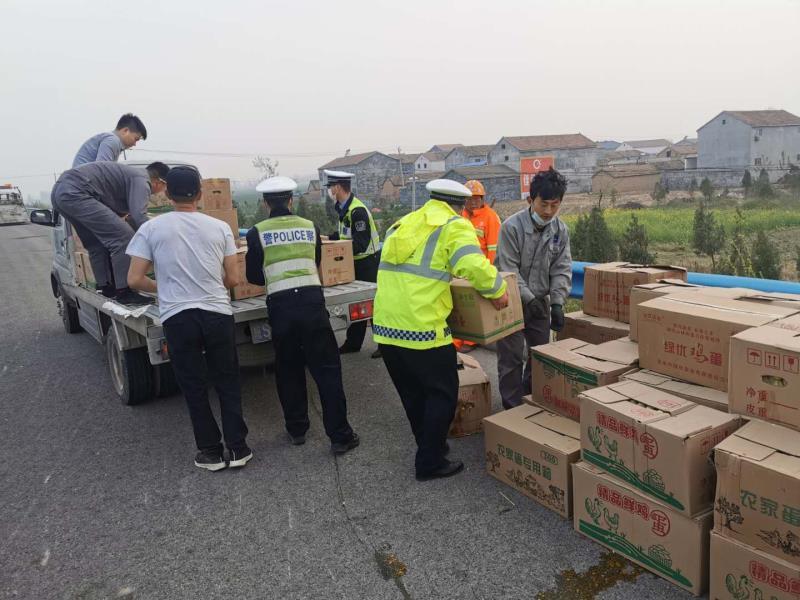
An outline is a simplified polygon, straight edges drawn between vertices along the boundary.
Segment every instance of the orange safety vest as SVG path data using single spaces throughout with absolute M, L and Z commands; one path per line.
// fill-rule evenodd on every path
M 486 204 L 481 208 L 474 210 L 471 217 L 465 208 L 461 215 L 472 223 L 476 231 L 480 245 L 481 250 L 491 263 L 494 263 L 501 224 L 500 219 L 496 212 Z

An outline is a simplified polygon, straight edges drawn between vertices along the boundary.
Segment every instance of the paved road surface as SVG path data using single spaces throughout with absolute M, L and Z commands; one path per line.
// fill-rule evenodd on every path
M 189 422 L 180 396 L 126 408 L 114 397 L 102 350 L 87 334 L 65 335 L 48 285 L 50 242 L 47 228 L 32 226 L 0 227 L 0 442 L 4 451 L 0 464 L 0 598 L 65 599 L 135 598 L 139 599 L 294 598 L 344 599 L 533 598 L 624 598 L 671 599 L 691 596 L 647 573 L 639 574 L 572 530 L 571 524 L 484 474 L 482 436 L 451 441 L 453 455 L 466 461 L 467 471 L 453 479 L 422 484 L 413 480 L 413 440 L 401 407 L 381 362 L 369 359 L 372 343 L 359 355 L 343 358 L 352 424 L 363 438 L 361 448 L 337 460 L 330 455 L 316 404 L 308 444 L 293 448 L 286 441 L 272 373 L 244 371 L 244 406 L 256 458 L 243 470 L 206 473 L 191 465 L 194 452 Z M 480 349 L 474 354 L 494 376 L 494 354 Z

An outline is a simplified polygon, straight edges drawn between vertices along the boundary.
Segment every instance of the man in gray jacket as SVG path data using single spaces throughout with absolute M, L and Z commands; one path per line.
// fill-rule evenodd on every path
M 116 161 L 122 152 L 136 145 L 139 140 L 147 138 L 147 131 L 140 118 L 128 112 L 120 118 L 114 131 L 96 134 L 84 142 L 77 152 L 72 165 L 73 168 L 92 162 L 103 161 Z
M 145 170 L 113 162 L 91 162 L 64 172 L 53 187 L 51 198 L 53 208 L 66 218 L 73 227 L 88 252 L 97 287 L 106 296 L 112 298 L 123 304 L 139 304 L 152 301 L 126 287 L 130 258 L 126 253 L 126 249 L 135 231 L 148 220 L 147 209 L 150 195 L 164 190 L 166 186 L 164 179 L 170 168 L 159 162 L 153 163 Z
M 564 325 L 563 305 L 571 290 L 572 264 L 568 228 L 557 216 L 567 185 L 566 179 L 551 167 L 549 171 L 540 173 L 533 178 L 530 188 L 529 207 L 511 216 L 502 224 L 495 263 L 499 270 L 516 273 L 524 310 L 525 327 L 523 331 L 511 335 L 497 342 L 498 372 L 500 392 L 504 408 L 508 409 L 521 404 L 522 396 L 531 392 L 530 347 L 548 343 L 550 338 L 549 330 L 560 331 Z

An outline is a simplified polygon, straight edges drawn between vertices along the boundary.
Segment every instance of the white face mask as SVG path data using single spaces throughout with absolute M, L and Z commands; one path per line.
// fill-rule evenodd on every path
M 552 221 L 553 217 L 546 220 L 539 215 L 535 210 L 531 210 L 531 214 L 534 221 L 538 226 L 543 227 Z
M 329 187 L 327 190 L 327 194 L 330 200 L 335 201 L 336 201 L 336 197 L 332 189 L 332 188 Z

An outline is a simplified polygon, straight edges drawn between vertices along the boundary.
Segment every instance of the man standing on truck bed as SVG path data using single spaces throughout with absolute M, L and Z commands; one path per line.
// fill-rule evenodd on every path
M 120 118 L 114 131 L 96 134 L 84 142 L 78 151 L 73 161 L 72 168 L 88 163 L 100 161 L 110 161 L 115 162 L 124 150 L 134 147 L 139 140 L 148 138 L 145 126 L 139 118 L 131 113 L 127 113 Z
M 106 297 L 113 298 L 121 304 L 150 304 L 150 299 L 130 290 L 126 284 L 130 260 L 125 251 L 135 231 L 147 221 L 147 207 L 151 193 L 158 193 L 166 188 L 164 177 L 169 169 L 164 163 L 154 162 L 144 170 L 113 162 L 104 161 L 85 164 L 62 173 L 52 190 L 51 197 L 52 206 L 70 222 L 88 252 L 98 288 Z M 110 256 L 111 272 L 108 267 Z
M 415 460 L 416 479 L 423 481 L 455 475 L 463 469 L 463 462 L 447 460 L 447 434 L 457 406 L 459 384 L 456 351 L 446 320 L 452 309 L 450 282 L 453 276 L 466 278 L 498 311 L 508 305 L 507 284 L 481 251 L 473 226 L 459 214 L 472 191 L 456 181 L 441 179 L 426 184 L 431 198 L 420 209 L 405 216 L 388 230 L 382 252 L 374 310 L 373 337 L 380 345 L 384 362 L 405 410 L 418 447 Z
M 244 466 L 253 456 L 245 441 L 248 430 L 242 415 L 241 394 L 233 312 L 227 290 L 239 284 L 236 247 L 230 227 L 224 222 L 198 212 L 197 206 L 201 196 L 201 180 L 196 168 L 181 166 L 170 170 L 166 176 L 167 194 L 176 209 L 145 223 L 137 232 L 126 250 L 132 258 L 128 281 L 132 288 L 158 294 L 160 318 L 167 339 L 169 355 L 177 381 L 186 399 L 198 450 L 194 465 L 211 471 Z M 224 439 L 230 455 L 225 461 L 220 433 L 208 399 L 208 381 L 216 388 L 220 404 Z M 156 281 L 146 275 L 155 265 Z
M 338 231 L 328 236 L 332 240 L 352 240 L 355 272 L 355 278 L 360 281 L 377 282 L 380 239 L 375 223 L 368 209 L 351 191 L 352 173 L 340 171 L 325 170 L 328 197 L 335 203 L 334 207 L 338 215 L 339 223 Z M 366 332 L 367 320 L 351 323 L 347 330 L 346 340 L 339 349 L 340 354 L 360 352 Z M 377 352 L 373 357 L 377 358 L 381 355 Z
M 270 215 L 247 232 L 246 276 L 250 283 L 266 287 L 267 306 L 275 353 L 275 372 L 278 395 L 283 409 L 286 427 L 292 444 L 303 445 L 309 425 L 305 367 L 307 366 L 316 383 L 321 401 L 325 431 L 331 441 L 331 451 L 338 456 L 359 446 L 359 438 L 348 423 L 346 400 L 342 381 L 341 364 L 318 273 L 321 251 L 319 232 L 312 222 L 292 214 L 291 209 L 296 182 L 288 177 L 271 177 L 260 183 L 255 190 L 262 193 Z
M 572 263 L 568 228 L 557 215 L 567 188 L 567 180 L 551 167 L 549 171 L 537 173 L 530 183 L 529 207 L 509 217 L 502 225 L 495 264 L 500 270 L 516 273 L 524 312 L 524 330 L 497 341 L 497 360 L 499 387 L 503 406 L 507 409 L 520 405 L 523 396 L 531 392 L 531 368 L 529 348 L 550 342 L 550 330 L 559 331 L 564 327 L 563 305 L 570 293 L 572 277 Z

